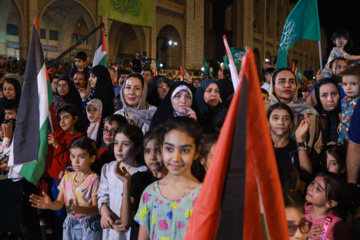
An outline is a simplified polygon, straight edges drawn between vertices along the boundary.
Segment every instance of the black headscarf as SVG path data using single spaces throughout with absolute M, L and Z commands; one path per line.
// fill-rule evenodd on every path
M 10 100 L 5 97 L 5 96 L 1 99 L 0 100 L 0 121 L 2 122 L 4 119 L 4 108 L 6 104 L 10 102 L 14 102 L 17 104 L 19 104 L 21 93 L 21 86 L 19 80 L 9 77 L 5 77 L 4 81 L 3 79 L 3 84 L 5 83 L 8 83 L 13 85 L 15 92 L 15 99 Z M 3 87 L 3 85 L 2 84 L 2 89 Z
M 155 76 L 150 80 L 149 86 L 148 84 L 148 89 L 146 101 L 151 105 L 158 107 L 160 105 L 161 101 L 161 100 L 159 97 L 157 90 L 158 86 L 163 82 L 167 84 L 170 87 L 171 84 L 169 79 L 163 76 L 159 75 Z
M 191 90 L 193 97 L 191 108 L 195 112 L 197 116 L 198 122 L 202 122 L 201 120 L 201 116 L 199 113 L 195 98 L 195 93 L 196 89 L 190 84 L 186 82 L 182 81 L 177 81 L 172 84 L 169 90 L 169 91 L 157 109 L 152 119 L 151 124 L 149 129 L 153 129 L 155 127 L 159 125 L 168 119 L 172 117 L 174 117 L 174 110 L 171 101 L 171 96 L 174 91 L 177 87 L 181 85 L 185 85 Z
M 114 95 L 114 90 L 109 72 L 107 68 L 103 66 L 99 65 L 97 65 L 92 68 L 90 72 L 93 74 L 97 77 L 97 81 L 95 87 L 90 89 L 89 96 L 91 99 L 97 99 L 101 100 L 103 104 L 103 108 L 102 117 L 105 118 L 110 115 L 114 113 L 114 107 L 113 100 L 115 96 Z M 91 96 L 90 97 L 90 92 L 91 92 Z
M 59 78 L 58 82 L 62 80 L 62 81 L 66 81 L 69 88 L 69 92 L 68 93 L 66 96 L 61 96 L 59 94 L 57 88 L 56 91 L 56 95 L 60 96 L 62 98 L 63 98 L 64 102 L 68 104 L 73 104 L 77 106 L 80 112 L 82 109 L 82 100 L 79 93 L 76 88 L 72 80 L 67 76 L 63 76 Z
M 320 123 L 322 131 L 323 143 L 326 144 L 329 142 L 337 142 L 338 138 L 337 128 L 339 123 L 340 123 L 339 113 L 341 113 L 341 109 L 340 98 L 339 96 L 339 102 L 337 103 L 337 107 L 333 110 L 329 111 L 325 110 L 321 102 L 320 97 L 320 87 L 327 84 L 331 84 L 335 85 L 338 91 L 340 97 L 340 89 L 337 83 L 334 79 L 330 78 L 323 78 L 316 83 L 315 88 L 315 94 L 317 102 L 317 104 L 315 108 L 318 112 L 320 115 Z

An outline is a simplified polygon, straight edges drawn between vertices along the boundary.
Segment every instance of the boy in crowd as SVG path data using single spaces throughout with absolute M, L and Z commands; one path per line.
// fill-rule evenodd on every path
M 69 75 L 69 76 L 72 80 L 74 76 L 77 72 L 84 72 L 87 78 L 91 77 L 90 76 L 90 69 L 85 66 L 87 61 L 87 54 L 84 52 L 78 52 L 75 56 L 75 67 L 72 68 Z

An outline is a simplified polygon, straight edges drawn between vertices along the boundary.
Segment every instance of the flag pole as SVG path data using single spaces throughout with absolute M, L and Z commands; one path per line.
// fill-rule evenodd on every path
M 322 56 L 321 45 L 321 41 L 318 41 L 319 48 L 319 52 L 320 66 L 321 70 L 323 68 L 322 61 Z

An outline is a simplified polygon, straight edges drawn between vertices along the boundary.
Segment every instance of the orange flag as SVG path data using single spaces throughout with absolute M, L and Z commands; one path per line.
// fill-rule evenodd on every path
M 277 166 L 269 131 L 267 119 L 261 94 L 260 86 L 253 51 L 249 47 L 246 54 L 242 60 L 242 68 L 240 74 L 240 81 L 230 106 L 218 140 L 211 164 L 206 174 L 203 185 L 195 205 L 187 227 L 184 239 L 188 240 L 233 239 L 272 239 L 276 240 L 289 239 L 284 204 Z

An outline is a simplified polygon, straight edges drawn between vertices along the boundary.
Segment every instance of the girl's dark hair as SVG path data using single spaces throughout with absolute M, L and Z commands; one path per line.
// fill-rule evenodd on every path
M 349 40 L 349 34 L 347 30 L 341 29 L 337 29 L 339 30 L 334 31 L 332 35 L 331 40 L 334 41 L 339 37 L 346 37 L 347 40 Z
M 134 143 L 134 147 L 135 149 L 143 147 L 142 146 L 143 138 L 143 134 L 140 128 L 134 125 L 126 124 L 118 129 L 115 133 L 114 136 L 114 140 L 116 136 L 116 135 L 121 133 L 125 135 L 127 137 Z
M 51 75 L 50 78 L 50 83 L 52 83 L 54 79 L 60 79 L 60 76 L 56 75 Z
M 349 197 L 350 192 L 346 183 L 340 176 L 334 173 L 330 172 L 320 172 L 314 176 L 317 177 L 323 177 L 324 181 L 325 194 L 325 198 L 328 202 L 332 200 L 337 202 L 337 206 L 336 206 L 332 209 L 343 218 L 346 213 L 348 209 L 350 198 Z
M 200 157 L 206 159 L 211 149 L 212 145 L 216 143 L 219 135 L 216 133 L 208 133 L 210 134 L 205 134 L 202 138 L 200 142 Z
M 300 197 L 296 194 L 292 192 L 285 190 L 283 190 L 283 195 L 285 206 L 285 208 L 295 208 L 299 210 L 300 212 L 304 213 L 304 202 L 301 197 Z
M 143 139 L 143 145 L 144 149 L 145 147 L 149 141 L 155 139 L 160 143 L 159 136 L 160 138 L 160 129 L 158 128 L 153 128 L 155 129 L 146 132 Z
M 294 191 L 296 189 L 298 181 L 300 180 L 300 174 L 297 168 L 292 164 L 288 162 L 282 162 L 278 164 L 278 169 L 281 185 L 283 190 L 286 190 L 290 192 Z
M 78 119 L 77 122 L 76 122 L 74 127 L 77 132 L 81 132 L 82 130 L 82 117 L 81 113 L 79 109 L 76 105 L 72 104 L 65 104 L 65 105 L 61 107 L 58 111 L 57 116 L 60 121 L 60 114 L 63 112 L 65 112 L 69 113 L 74 119 L 77 115 Z
M 288 105 L 281 102 L 277 102 L 279 103 L 276 103 L 270 106 L 267 112 L 267 115 L 268 121 L 274 109 L 282 109 L 286 110 L 289 114 L 292 122 L 294 118 L 294 115 L 291 109 Z
M 89 154 L 90 156 L 91 157 L 97 154 L 97 150 L 95 141 L 85 136 L 81 136 L 72 140 L 69 145 L 69 149 L 71 149 L 78 148 L 86 150 Z
M 294 73 L 291 69 L 285 68 L 281 68 L 277 70 L 272 73 L 271 82 L 272 80 L 272 85 L 274 88 L 275 84 L 275 80 L 278 74 L 283 71 L 287 71 L 291 72 L 294 76 L 295 80 L 296 78 L 296 77 Z M 295 81 L 296 83 L 297 85 L 297 81 Z
M 346 162 L 347 148 L 347 144 L 344 145 L 338 144 L 334 145 L 331 145 L 327 146 L 325 151 L 327 152 L 334 157 L 339 165 L 340 169 L 341 170 L 347 169 L 346 168 Z
M 166 134 L 173 130 L 177 130 L 185 133 L 192 137 L 194 140 L 194 142 L 197 149 L 199 147 L 202 136 L 202 129 L 199 123 L 192 118 L 181 116 L 177 116 L 179 117 L 172 117 L 167 120 L 162 124 L 162 128 L 160 134 L 160 143 L 162 146 Z
M 124 84 L 125 87 L 126 81 L 130 78 L 136 78 L 140 80 L 143 88 L 144 86 L 144 81 L 145 83 L 143 76 L 141 74 L 137 73 L 131 73 L 128 75 L 127 76 L 125 79 Z

